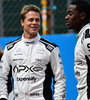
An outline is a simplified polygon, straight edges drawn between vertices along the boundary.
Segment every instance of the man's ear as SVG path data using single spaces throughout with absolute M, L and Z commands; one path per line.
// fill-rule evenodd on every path
M 87 19 L 86 18 L 86 14 L 87 13 L 83 12 L 80 14 L 81 20 Z
M 24 23 L 22 19 L 20 21 L 23 28 L 23 23 Z

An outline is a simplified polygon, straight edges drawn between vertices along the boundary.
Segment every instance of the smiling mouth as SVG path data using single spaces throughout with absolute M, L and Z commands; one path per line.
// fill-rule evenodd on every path
M 69 26 L 70 24 L 70 22 L 68 21 L 66 21 L 66 25 Z
M 29 27 L 32 29 L 37 29 L 37 27 Z
M 66 20 L 66 24 L 68 24 L 70 22 Z
M 69 24 L 70 23 L 66 22 L 66 25 L 69 26 Z
M 37 27 L 30 27 L 33 29 L 37 29 Z

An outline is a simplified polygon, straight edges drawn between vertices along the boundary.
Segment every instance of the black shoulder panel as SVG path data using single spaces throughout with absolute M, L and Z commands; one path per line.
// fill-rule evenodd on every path
M 90 38 L 90 29 L 87 29 L 85 32 L 85 39 L 88 38 Z
M 19 38 L 18 39 L 13 41 L 6 44 L 7 46 L 8 51 L 9 50 L 14 47 L 15 44 L 21 40 L 21 37 Z
M 56 44 L 49 41 L 43 38 L 41 38 L 40 41 L 42 43 L 46 46 L 46 50 L 47 48 L 50 52 L 56 47 L 58 46 Z

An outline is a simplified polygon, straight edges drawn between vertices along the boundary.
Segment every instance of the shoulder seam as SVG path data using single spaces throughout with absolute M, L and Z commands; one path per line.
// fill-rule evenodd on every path
M 16 42 L 16 43 L 21 40 L 21 37 L 17 39 L 6 44 L 6 45 Z
M 40 41 L 41 42 L 52 45 L 52 46 L 56 47 L 58 46 L 54 43 L 47 40 L 43 38 L 41 38 Z
M 21 37 L 17 39 L 6 44 L 8 50 L 9 50 L 14 47 L 15 44 L 21 40 Z
M 41 37 L 40 42 L 44 44 L 46 48 L 47 49 L 51 52 L 55 47 L 58 47 L 56 44 L 49 41 L 43 38 L 42 39 Z

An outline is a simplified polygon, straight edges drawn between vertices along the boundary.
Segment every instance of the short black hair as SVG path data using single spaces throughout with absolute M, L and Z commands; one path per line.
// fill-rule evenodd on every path
M 80 12 L 85 12 L 86 14 L 87 19 L 90 19 L 90 4 L 87 2 L 83 0 L 78 0 L 71 2 L 72 5 L 76 5 L 76 9 Z

